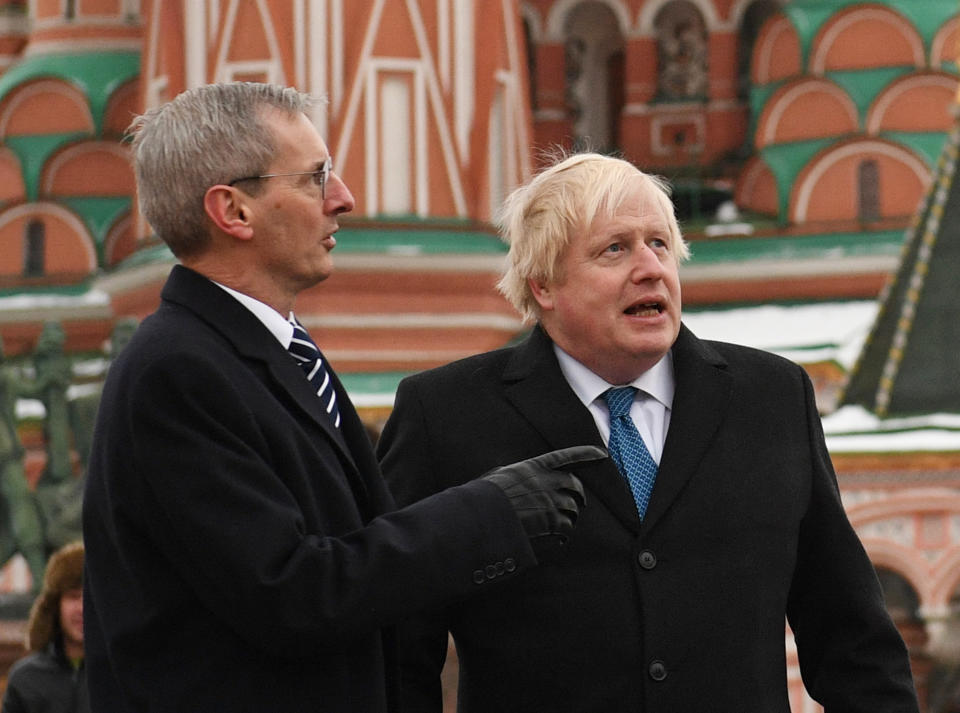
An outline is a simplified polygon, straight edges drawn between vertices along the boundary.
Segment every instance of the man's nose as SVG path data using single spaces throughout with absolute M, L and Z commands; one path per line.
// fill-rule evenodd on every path
M 353 210 L 355 206 L 355 200 L 351 192 L 341 177 L 336 172 L 331 172 L 325 187 L 324 210 L 329 213 L 336 214 L 346 213 Z
M 634 251 L 631 277 L 634 281 L 638 282 L 651 279 L 659 279 L 663 273 L 663 265 L 658 254 L 645 243 L 644 243 Z

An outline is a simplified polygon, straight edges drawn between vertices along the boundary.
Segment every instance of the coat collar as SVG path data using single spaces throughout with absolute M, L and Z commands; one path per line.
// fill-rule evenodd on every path
M 610 459 L 577 467 L 577 473 L 624 525 L 637 532 L 648 532 L 668 509 L 693 474 L 722 421 L 730 385 L 723 358 L 708 344 L 698 339 L 682 324 L 681 329 L 673 348 L 673 362 L 676 386 L 669 429 L 655 487 L 641 527 L 629 488 Z M 502 374 L 506 397 L 553 449 L 585 444 L 604 446 L 591 414 L 575 395 L 560 371 L 550 338 L 538 324 L 526 340 L 515 349 Z
M 175 303 L 195 314 L 231 343 L 242 357 L 264 363 L 272 379 L 291 396 L 305 414 L 321 428 L 351 469 L 356 470 L 355 461 L 344 439 L 344 434 L 333 426 L 299 367 L 264 325 L 242 304 L 203 275 L 178 264 L 173 269 L 161 293 L 162 299 Z M 343 408 L 350 400 L 331 370 L 341 408 L 341 417 L 357 418 L 352 408 Z

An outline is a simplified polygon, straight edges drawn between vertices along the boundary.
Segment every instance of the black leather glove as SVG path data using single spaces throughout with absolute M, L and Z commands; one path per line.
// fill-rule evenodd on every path
M 492 470 L 481 477 L 500 487 L 509 500 L 539 559 L 550 550 L 556 550 L 555 543 L 564 544 L 574 528 L 580 510 L 585 504 L 585 496 L 582 484 L 575 475 L 563 471 L 569 466 L 608 458 L 607 452 L 595 446 L 578 446 L 545 453 L 536 457 Z

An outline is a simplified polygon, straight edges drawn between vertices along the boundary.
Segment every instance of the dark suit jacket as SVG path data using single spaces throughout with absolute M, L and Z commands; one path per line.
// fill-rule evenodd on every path
M 442 663 L 448 627 L 455 639 L 460 661 L 460 710 L 472 713 L 548 711 L 592 713 L 785 713 L 788 709 L 783 617 L 788 616 L 797 638 L 803 676 L 809 691 L 831 713 L 917 711 L 905 647 L 886 613 L 875 573 L 844 513 L 808 378 L 800 367 L 776 356 L 729 344 L 701 342 L 683 326 L 673 350 L 676 390 L 665 448 L 646 517 L 640 524 L 628 487 L 610 459 L 577 469 L 588 494 L 575 531 L 557 560 L 529 571 L 488 597 L 447 607 L 408 632 L 402 673 L 404 711 L 440 711 L 437 672 Z M 521 345 L 471 358 L 403 380 L 379 446 L 382 467 L 399 503 L 410 503 L 499 465 L 551 449 L 587 443 L 603 445 L 594 421 L 563 378 L 549 339 L 539 328 Z
M 302 371 L 265 327 L 240 303 L 202 276 L 178 265 L 169 278 L 157 313 L 145 320 L 109 372 L 102 399 L 85 496 L 84 533 L 86 544 L 85 619 L 86 657 L 93 710 L 102 713 L 137 711 L 241 712 L 304 711 L 383 712 L 395 672 L 390 626 L 407 613 L 477 592 L 475 573 L 500 564 L 505 582 L 533 563 L 533 553 L 506 497 L 487 481 L 446 493 L 415 508 L 386 515 L 394 504 L 381 478 L 369 440 L 341 384 L 336 385 L 342 417 L 342 435 L 335 433 Z

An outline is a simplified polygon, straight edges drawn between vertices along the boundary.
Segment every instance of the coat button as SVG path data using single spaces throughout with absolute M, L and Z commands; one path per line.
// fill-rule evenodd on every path
M 667 676 L 667 669 L 665 665 L 662 661 L 656 660 L 650 664 L 648 671 L 651 678 L 655 681 L 659 682 L 664 680 Z
M 475 570 L 473 574 L 473 581 L 477 584 L 483 584 L 486 580 L 483 570 Z
M 649 550 L 644 550 L 638 555 L 638 560 L 641 567 L 646 570 L 651 570 L 657 566 L 657 559 L 654 553 Z

